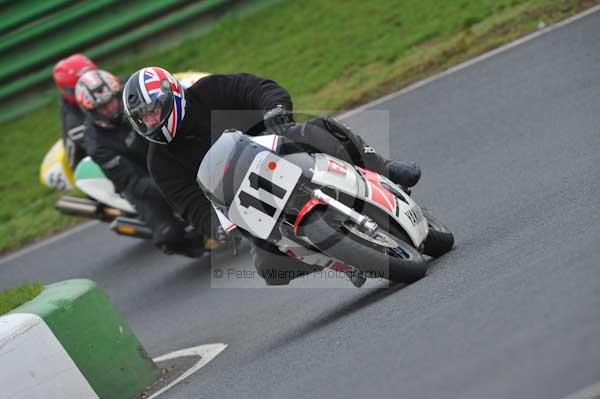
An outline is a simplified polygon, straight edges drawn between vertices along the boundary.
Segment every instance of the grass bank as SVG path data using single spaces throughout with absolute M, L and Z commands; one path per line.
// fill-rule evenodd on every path
M 43 285 L 38 283 L 36 284 L 27 284 L 19 286 L 15 288 L 0 292 L 0 316 L 3 315 L 36 297 L 43 289 Z
M 395 90 L 545 26 L 556 22 L 597 4 L 598 0 L 375 0 L 368 2 L 357 0 L 307 0 L 300 2 L 282 1 L 243 15 L 224 17 L 202 36 L 186 40 L 177 47 L 163 51 L 132 53 L 125 62 L 104 66 L 114 72 L 123 75 L 147 65 L 158 65 L 173 71 L 198 70 L 217 72 L 247 71 L 275 79 L 291 92 L 297 109 L 339 110 L 349 108 Z M 59 195 L 40 186 L 37 180 L 38 167 L 47 149 L 59 136 L 59 121 L 55 106 L 46 106 L 27 116 L 6 124 L 0 139 L 0 190 L 2 197 L 0 212 L 0 252 L 9 250 L 74 224 L 78 220 L 59 215 L 51 208 Z

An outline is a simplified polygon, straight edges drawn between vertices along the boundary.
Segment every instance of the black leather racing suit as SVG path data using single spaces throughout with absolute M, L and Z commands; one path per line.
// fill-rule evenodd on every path
M 147 171 L 146 158 L 149 143 L 132 130 L 129 123 L 125 121 L 113 128 L 102 128 L 86 120 L 85 143 L 87 152 L 113 183 L 117 192 L 122 193 L 129 202 L 133 204 L 140 217 L 153 231 L 154 245 L 169 253 L 173 247 L 184 240 L 184 224 L 176 219 L 171 208 L 162 195 Z
M 74 169 L 81 159 L 87 155 L 84 142 L 85 122 L 85 115 L 81 110 L 77 104 L 72 104 L 64 100 L 61 96 L 59 102 L 59 106 L 62 129 L 62 136 L 63 144 L 67 157 L 69 165 Z
M 196 182 L 196 175 L 202 159 L 211 146 L 226 128 L 236 129 L 251 135 L 262 134 L 264 130 L 263 117 L 264 113 L 280 104 L 292 111 L 292 103 L 288 92 L 273 81 L 249 74 L 212 75 L 201 79 L 185 91 L 186 106 L 184 118 L 171 143 L 164 145 L 151 143 L 148 155 L 148 170 L 165 197 L 185 220 L 207 235 L 214 229 L 215 221 L 211 217 L 211 206 Z M 293 140 L 379 173 L 386 173 L 386 160 L 372 150 L 363 140 L 344 125 L 333 119 L 318 118 L 288 130 L 286 136 Z M 248 237 L 251 242 L 251 253 L 258 272 L 270 284 L 288 284 L 293 276 L 304 275 L 316 269 L 311 266 L 280 253 L 273 245 L 252 237 Z M 280 270 L 286 273 L 270 273 L 275 270 Z M 278 274 L 285 274 L 279 279 Z

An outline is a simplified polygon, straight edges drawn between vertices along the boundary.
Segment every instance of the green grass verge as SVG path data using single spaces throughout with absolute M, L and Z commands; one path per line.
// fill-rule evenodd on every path
M 289 1 L 276 2 L 253 12 L 225 17 L 202 36 L 186 40 L 176 48 L 154 50 L 151 54 L 133 49 L 126 61 L 107 67 L 117 74 L 128 74 L 143 66 L 158 65 L 173 71 L 198 70 L 217 72 L 247 71 L 275 79 L 291 92 L 297 109 L 341 110 L 383 95 L 536 30 L 541 23 L 548 25 L 597 4 L 598 0 L 376 0 L 367 2 L 360 0 L 306 0 L 301 2 Z M 40 186 L 37 180 L 38 167 L 47 149 L 59 136 L 58 114 L 55 106 L 45 106 L 30 114 L 6 124 L 0 137 L 0 191 L 3 197 L 0 212 L 0 251 L 9 250 L 73 224 L 76 220 L 59 215 L 51 207 L 59 195 Z
M 29 301 L 39 295 L 43 289 L 43 285 L 38 283 L 36 284 L 25 284 L 12 289 L 0 292 L 0 316 L 7 313 L 12 310 Z

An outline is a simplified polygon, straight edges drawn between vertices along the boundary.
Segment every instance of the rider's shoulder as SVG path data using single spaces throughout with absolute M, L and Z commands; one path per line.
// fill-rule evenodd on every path
M 221 84 L 225 75 L 221 74 L 213 74 L 202 77 L 194 82 L 193 84 L 188 87 L 187 91 L 197 92 L 202 93 L 206 87 L 210 87 Z

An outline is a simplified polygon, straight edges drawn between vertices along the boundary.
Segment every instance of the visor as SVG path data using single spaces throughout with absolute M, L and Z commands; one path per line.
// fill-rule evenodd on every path
M 138 102 L 135 107 L 129 109 L 128 115 L 130 122 L 136 131 L 150 140 L 164 142 L 162 128 L 168 119 L 173 107 L 173 94 L 170 92 L 161 92 L 154 95 L 149 104 L 142 101 Z

